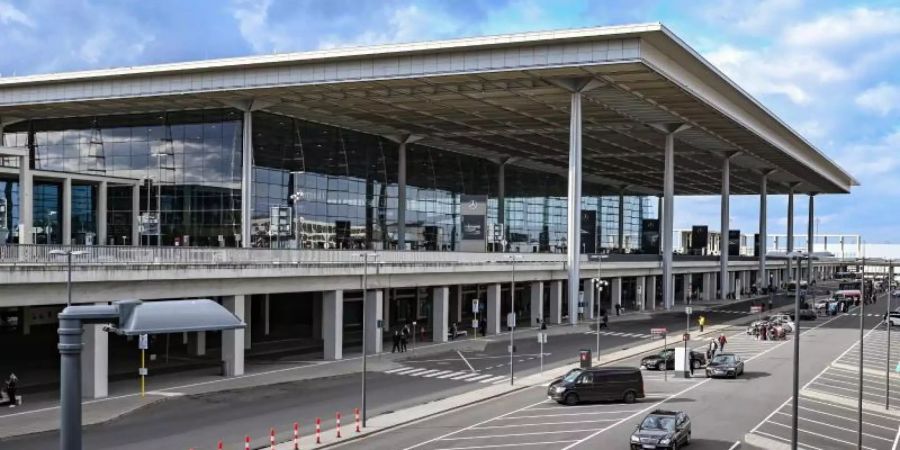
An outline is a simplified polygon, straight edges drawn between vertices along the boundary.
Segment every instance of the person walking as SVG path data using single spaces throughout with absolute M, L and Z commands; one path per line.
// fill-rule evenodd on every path
M 400 335 L 400 331 L 396 329 L 395 329 L 393 333 L 392 340 L 392 348 L 391 352 L 393 353 L 400 352 L 401 350 L 400 344 L 401 340 Z
M 706 320 L 705 316 L 701 314 L 698 318 L 699 330 L 702 333 L 704 331 L 704 327 Z
M 457 335 L 458 328 L 456 323 L 455 322 L 451 324 L 450 331 L 450 336 L 449 336 L 451 341 L 454 341 Z
M 601 323 L 598 328 L 607 328 L 608 330 L 608 322 L 609 318 L 605 311 L 606 310 L 602 311 L 602 315 L 601 319 L 602 319 Z
M 410 331 L 408 325 L 404 325 L 400 332 L 400 336 L 401 352 L 406 352 L 407 348 L 408 340 L 410 336 Z
M 618 302 L 615 306 L 615 311 L 617 316 L 621 315 L 621 311 L 622 307 L 620 303 L 619 305 Z
M 725 333 L 721 333 L 718 339 L 719 349 L 720 351 L 724 351 L 725 344 L 727 343 L 727 340 L 724 334 Z
M 711 340 L 712 341 L 709 341 L 708 347 L 706 351 L 706 355 L 707 361 L 711 361 L 714 353 L 714 349 L 715 341 Z
M 18 379 L 14 373 L 11 373 L 5 383 L 6 385 L 6 392 L 9 399 L 9 408 L 13 408 L 18 405 L 17 391 Z

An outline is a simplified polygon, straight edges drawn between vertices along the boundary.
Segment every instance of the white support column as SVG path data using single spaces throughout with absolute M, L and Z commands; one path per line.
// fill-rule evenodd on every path
M 760 190 L 759 223 L 759 263 L 757 284 L 757 288 L 761 289 L 767 287 L 768 282 L 765 275 L 766 267 L 767 233 L 767 178 L 771 171 L 765 171 L 761 177 Z
M 192 333 L 192 340 L 189 345 L 189 353 L 194 356 L 206 356 L 206 332 L 200 331 L 201 332 Z
M 84 328 L 83 341 L 84 345 L 81 357 L 82 385 L 82 393 L 85 398 L 97 399 L 108 397 L 108 333 L 103 330 L 104 324 L 85 324 Z
M 807 244 L 807 254 L 811 256 L 814 252 L 815 227 L 814 226 L 814 205 L 815 193 L 808 193 L 808 221 Z M 808 288 L 812 293 L 812 281 L 815 279 L 813 273 L 813 261 L 810 257 L 807 261 L 808 274 L 807 277 Z
M 33 238 L 32 231 L 33 225 L 33 179 L 32 172 L 30 168 L 30 158 L 27 156 L 20 158 L 19 173 L 19 244 L 33 244 Z
M 62 211 L 60 219 L 62 226 L 62 245 L 71 245 L 72 241 L 71 237 L 72 233 L 72 180 L 69 176 L 63 179 L 62 196 Z
M 539 322 L 543 320 L 543 304 L 544 284 L 540 281 L 535 281 L 530 283 L 530 303 L 531 317 L 530 322 L 531 326 L 539 326 Z
M 104 181 L 101 181 L 98 186 L 97 217 L 97 245 L 108 245 L 107 234 L 107 215 L 108 182 Z
M 622 281 L 621 277 L 616 277 L 611 280 L 610 289 L 611 287 L 611 302 L 612 310 L 615 311 L 615 305 L 622 305 Z
M 719 273 L 710 273 L 710 284 L 711 288 L 710 293 L 710 300 L 714 300 L 720 297 L 718 293 L 719 289 L 719 284 L 721 277 Z
M 464 328 L 466 325 L 461 324 L 463 315 L 463 306 L 464 302 L 463 297 L 463 285 L 457 285 L 455 290 L 456 304 L 455 306 L 456 310 L 456 314 L 454 322 L 460 323 Z
M 550 283 L 549 314 L 548 322 L 555 324 L 562 324 L 562 281 L 558 280 L 552 280 Z
M 222 331 L 222 350 L 221 354 L 222 360 L 225 364 L 225 376 L 239 376 L 244 374 L 244 329 L 236 329 L 234 330 Z M 223 306 L 232 313 L 236 315 L 239 319 L 244 320 L 245 312 L 245 296 L 228 296 L 223 298 Z
M 265 294 L 263 305 L 264 327 L 264 336 L 268 336 L 270 333 L 270 294 Z
M 433 301 L 432 310 L 433 315 L 432 322 L 432 341 L 436 343 L 439 342 L 447 342 L 449 330 L 449 287 L 444 286 L 433 288 L 432 303 Z
M 645 299 L 647 306 L 645 309 L 654 310 L 656 309 L 656 290 L 657 276 L 650 276 L 646 278 L 646 292 Z
M 728 241 L 729 243 L 730 213 L 729 209 L 730 201 L 730 160 L 732 155 L 727 155 L 723 160 L 721 189 L 720 246 L 720 285 L 722 287 L 721 297 L 726 299 L 728 292 L 729 280 L 728 265 L 729 257 L 728 252 L 729 248 Z
M 702 288 L 701 286 L 702 296 L 703 300 L 708 301 L 712 299 L 714 295 L 714 290 L 712 285 L 714 274 L 705 271 L 702 275 Z
M 584 305 L 584 319 L 594 319 L 594 304 L 595 290 L 591 279 L 587 279 L 582 281 L 582 285 Z
M 246 324 L 246 328 L 244 330 L 244 349 L 248 351 L 251 347 L 252 341 L 252 295 L 247 295 L 243 296 L 244 301 L 244 320 Z
M 406 226 L 406 217 L 407 201 L 406 196 L 407 192 L 407 165 L 406 150 L 407 140 L 405 138 L 399 142 L 398 151 L 398 199 L 396 216 L 397 218 L 397 245 L 399 250 L 405 250 Z
M 252 108 L 248 107 L 243 112 L 242 149 L 241 192 L 241 246 L 245 248 L 252 248 L 252 230 L 253 172 L 253 137 Z
M 383 320 L 383 290 L 367 290 L 366 311 L 363 312 L 366 316 L 366 328 L 364 331 L 366 334 L 367 345 L 366 354 L 378 354 L 382 352 L 383 342 L 383 332 L 382 328 L 378 327 L 378 322 Z
M 132 212 L 131 239 L 131 246 L 138 246 L 141 244 L 140 239 L 141 239 L 139 226 L 140 216 L 140 185 L 132 185 L 132 206 L 131 204 Z
M 664 309 L 671 309 L 674 305 L 674 280 L 672 271 L 674 230 L 673 228 L 674 214 L 674 149 L 675 135 L 688 127 L 680 124 L 667 124 L 658 126 L 660 130 L 666 132 L 664 155 L 664 184 L 663 184 L 661 237 L 662 243 L 662 305 Z
M 488 335 L 493 335 L 499 333 L 501 329 L 501 321 L 500 317 L 501 311 L 501 285 L 496 283 L 487 285 L 487 297 L 485 319 L 487 323 L 486 331 Z
M 323 292 L 322 306 L 324 341 L 324 360 L 338 360 L 342 359 L 343 341 L 343 290 L 336 290 Z
M 581 243 L 580 239 L 582 165 L 582 130 L 581 89 L 571 92 L 570 109 L 569 162 L 568 177 L 567 220 L 567 258 L 569 309 L 569 324 L 577 324 L 577 300 L 579 289 Z
M 647 295 L 646 290 L 646 277 L 636 277 L 635 302 L 635 306 L 638 311 L 644 311 L 646 306 L 645 303 L 645 299 Z
M 692 274 L 683 274 L 683 303 L 686 305 L 690 304 L 691 300 L 690 298 L 692 291 Z

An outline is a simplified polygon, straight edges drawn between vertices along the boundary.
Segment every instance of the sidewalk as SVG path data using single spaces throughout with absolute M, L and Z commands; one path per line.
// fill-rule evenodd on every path
M 356 373 L 360 370 L 360 348 L 345 348 L 345 358 L 339 361 L 305 360 L 284 361 L 285 367 L 272 368 L 277 362 L 247 360 L 246 375 L 230 378 L 222 378 L 218 367 L 208 367 L 182 372 L 151 375 L 147 380 L 147 392 L 145 397 L 140 397 L 137 379 L 109 381 L 109 398 L 83 401 L 83 425 L 102 423 L 151 404 L 182 395 L 194 395 Z M 18 408 L 0 410 L 0 438 L 53 430 L 58 428 L 58 391 L 54 390 L 26 396 L 24 405 Z M 411 357 L 455 350 L 483 351 L 490 342 L 506 342 L 508 334 L 503 333 L 486 337 L 468 337 L 449 342 L 420 344 L 408 353 L 384 353 L 369 356 L 368 363 L 370 371 L 382 371 L 397 367 L 404 360 Z M 588 319 L 576 326 L 552 325 L 545 332 L 551 335 L 575 334 L 587 332 L 594 321 Z M 622 357 L 623 349 L 600 356 L 603 361 L 610 361 L 651 350 L 663 344 L 653 342 L 623 350 L 628 354 Z M 674 311 L 656 311 L 623 314 L 610 322 L 652 319 L 655 315 L 670 314 Z M 540 331 L 537 327 L 517 330 L 517 339 L 530 338 Z M 709 326 L 704 335 L 712 333 L 726 325 Z M 478 394 L 482 400 L 484 395 L 500 395 L 492 391 Z M 394 414 L 400 416 L 402 411 Z

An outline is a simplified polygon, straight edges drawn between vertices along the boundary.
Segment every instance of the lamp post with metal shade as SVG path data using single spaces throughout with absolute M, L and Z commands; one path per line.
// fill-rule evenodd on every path
M 889 411 L 890 403 L 890 388 L 891 378 L 890 374 L 891 364 L 890 358 L 891 354 L 891 306 L 893 295 L 894 280 L 893 269 L 893 259 L 888 259 L 888 283 L 886 305 L 885 324 L 887 331 L 887 341 L 885 359 L 885 409 Z
M 301 225 L 299 213 L 299 205 L 300 201 L 304 198 L 304 194 L 302 190 L 298 190 L 289 196 L 292 203 L 292 208 L 294 212 L 294 218 L 296 233 L 296 243 L 295 248 L 301 248 Z
M 367 372 L 367 356 L 368 352 L 367 347 L 368 322 L 367 318 L 368 314 L 367 306 L 368 270 L 370 256 L 373 260 L 379 257 L 377 253 L 364 252 L 358 255 L 364 259 L 364 269 L 361 283 L 362 287 L 362 307 L 363 311 L 362 322 L 363 333 L 362 342 L 362 359 L 361 390 L 361 424 L 364 429 L 366 427 L 367 411 L 367 390 L 366 386 Z
M 85 251 L 74 250 L 68 249 L 70 250 L 51 250 L 49 255 L 58 256 L 65 255 L 67 258 L 67 282 L 66 286 L 67 294 L 67 306 L 71 306 L 72 302 L 72 256 L 80 256 L 88 253 Z
M 522 255 L 513 255 L 511 254 L 504 257 L 512 262 L 512 275 L 510 295 L 511 303 L 510 317 L 515 319 L 515 285 L 516 261 L 522 259 Z M 508 325 L 510 328 L 510 341 L 509 345 L 510 363 L 510 385 L 514 385 L 514 334 L 516 326 L 515 320 L 508 320 Z
M 596 293 L 596 297 L 595 302 L 597 302 L 598 306 L 601 298 L 604 287 L 608 285 L 608 282 L 599 278 L 599 273 L 597 278 L 592 278 L 592 284 Z M 596 352 L 595 354 L 599 362 L 600 348 L 600 331 L 599 333 L 601 316 L 599 313 L 599 307 L 596 315 L 595 313 L 596 331 Z

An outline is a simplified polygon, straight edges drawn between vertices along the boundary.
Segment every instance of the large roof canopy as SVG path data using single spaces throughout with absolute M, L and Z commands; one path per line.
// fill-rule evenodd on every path
M 731 192 L 737 194 L 759 193 L 760 174 L 770 171 L 768 192 L 785 194 L 793 185 L 796 192 L 845 193 L 858 182 L 684 43 L 660 23 L 529 33 L 407 44 L 364 47 L 46 75 L 0 78 L 0 121 L 22 119 L 152 112 L 229 106 L 270 112 L 388 137 L 416 135 L 421 145 L 488 158 L 543 171 L 565 174 L 568 166 L 569 102 L 568 79 L 592 79 L 594 88 L 583 94 L 583 180 L 609 187 L 610 192 L 662 193 L 664 136 L 659 125 L 687 124 L 691 127 L 677 135 L 675 146 L 675 188 L 678 195 L 716 194 L 720 191 L 722 158 L 732 155 Z

